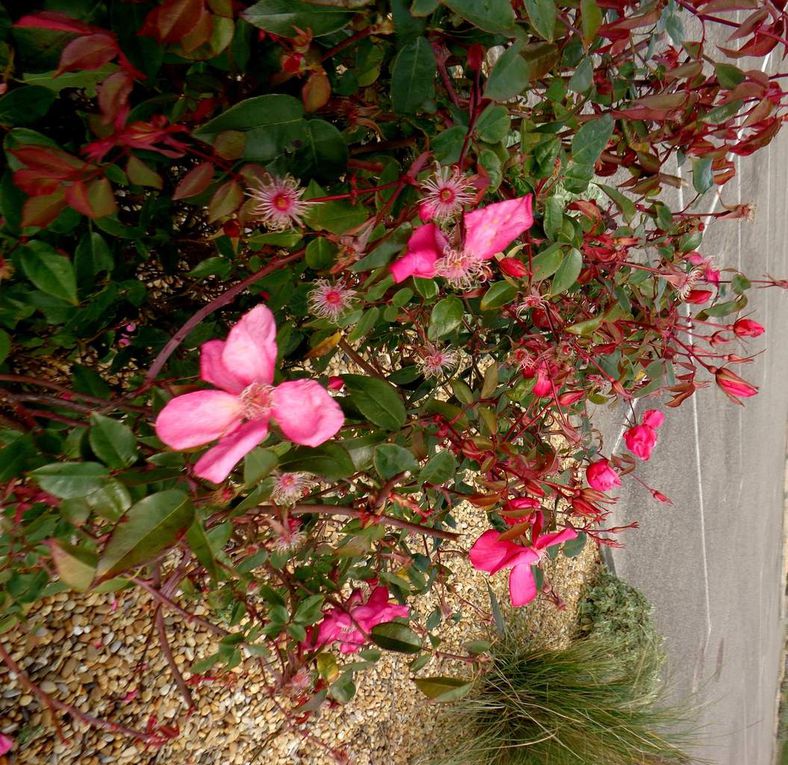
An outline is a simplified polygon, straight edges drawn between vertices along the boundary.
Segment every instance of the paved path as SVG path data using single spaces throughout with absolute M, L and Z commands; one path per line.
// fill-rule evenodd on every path
M 642 590 L 654 605 L 657 625 L 666 638 L 671 680 L 678 694 L 694 691 L 704 707 L 700 717 L 702 742 L 696 756 L 716 765 L 772 765 L 776 707 L 782 648 L 782 525 L 788 391 L 788 292 L 776 290 L 754 290 L 753 315 L 767 327 L 767 335 L 750 342 L 753 350 L 769 349 L 754 363 L 738 369 L 745 378 L 761 386 L 761 395 L 749 400 L 745 408 L 734 406 L 712 385 L 677 410 L 670 410 L 652 461 L 641 466 L 640 477 L 672 498 L 672 507 L 657 504 L 633 479 L 625 482 L 614 522 L 640 521 L 640 529 L 625 533 L 624 547 L 611 553 L 618 574 Z M 753 201 L 757 206 L 755 222 L 721 221 L 710 226 L 701 250 L 722 265 L 740 267 L 752 277 L 765 273 L 788 277 L 788 130 L 783 133 L 769 148 L 738 163 L 739 174 L 722 193 L 726 203 Z M 608 416 L 602 426 L 607 444 L 615 443 L 621 432 L 622 419 Z

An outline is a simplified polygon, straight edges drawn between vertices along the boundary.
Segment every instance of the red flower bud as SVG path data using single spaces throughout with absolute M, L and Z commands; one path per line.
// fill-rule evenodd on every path
M 686 303 L 695 304 L 703 304 L 707 302 L 713 294 L 711 290 L 698 289 L 694 289 L 689 291 L 689 292 L 684 299 Z
M 718 368 L 715 374 L 715 380 L 718 386 L 730 397 L 739 404 L 738 398 L 744 398 L 753 396 L 758 393 L 758 388 L 743 379 L 728 369 L 726 368 Z
M 498 265 L 503 273 L 513 278 L 522 278 L 528 275 L 529 271 L 526 265 L 521 261 L 516 258 L 508 257 L 498 261 Z
M 470 71 L 476 72 L 480 70 L 484 58 L 485 52 L 484 47 L 477 43 L 471 45 L 468 50 L 467 57 L 467 66 Z
M 225 235 L 231 238 L 238 238 L 241 233 L 241 225 L 236 219 L 232 219 L 225 222 L 222 227 Z
M 765 332 L 765 328 L 757 322 L 746 318 L 736 320 L 732 326 L 732 331 L 739 337 L 757 337 Z

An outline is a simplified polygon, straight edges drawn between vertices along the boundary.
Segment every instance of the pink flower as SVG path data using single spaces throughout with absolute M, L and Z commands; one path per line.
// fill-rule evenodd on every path
M 155 425 L 157 436 L 171 448 L 181 450 L 194 448 L 218 440 L 196 463 L 194 471 L 197 476 L 219 483 L 225 479 L 240 460 L 268 436 L 270 419 L 274 421 L 287 439 L 299 444 L 315 447 L 333 437 L 342 426 L 344 417 L 339 406 L 317 381 L 303 379 L 285 382 L 277 386 L 272 385 L 277 352 L 274 316 L 266 306 L 260 305 L 247 312 L 230 331 L 226 341 L 212 340 L 201 345 L 200 377 L 219 388 L 188 393 L 170 400 L 158 415 Z
M 467 178 L 463 176 L 457 168 L 443 167 L 438 167 L 435 173 L 422 183 L 421 189 L 425 196 L 419 207 L 419 217 L 425 222 L 434 220 L 440 223 L 450 220 L 463 211 L 463 207 L 473 201 L 474 195 L 474 189 Z
M 247 192 L 251 198 L 257 202 L 252 212 L 271 231 L 283 231 L 294 227 L 303 225 L 303 217 L 313 203 L 301 199 L 305 190 L 299 186 L 298 181 L 289 175 L 282 178 L 270 176 L 256 180 L 257 188 L 252 189 Z
M 13 748 L 14 742 L 10 737 L 0 734 L 0 757 L 6 754 Z
M 332 608 L 327 611 L 319 625 L 312 630 L 304 646 L 309 650 L 316 650 L 336 641 L 340 643 L 340 652 L 345 654 L 357 652 L 368 641 L 367 634 L 377 625 L 399 617 L 407 618 L 409 614 L 409 607 L 389 603 L 389 593 L 386 587 L 379 586 L 373 589 L 366 603 L 357 606 L 362 597 L 360 590 L 355 590 L 349 599 L 346 609 Z
M 390 266 L 395 282 L 400 282 L 411 276 L 430 278 L 441 276 L 454 285 L 461 286 L 474 279 L 485 269 L 487 261 L 506 247 L 533 224 L 531 195 L 492 204 L 482 209 L 467 213 L 463 217 L 465 235 L 463 245 L 458 249 L 450 247 L 447 239 L 435 224 L 429 223 L 416 229 L 409 240 L 406 254 Z
M 757 337 L 765 332 L 765 328 L 756 321 L 745 318 L 736 320 L 732 326 L 733 333 L 740 337 Z
M 312 490 L 316 486 L 316 481 L 307 474 L 302 472 L 286 472 L 276 476 L 271 494 L 271 498 L 274 503 L 280 505 L 291 505 L 295 504 Z
M 334 284 L 325 279 L 318 279 L 308 297 L 309 308 L 313 314 L 320 318 L 324 318 L 335 323 L 351 305 L 356 293 L 353 289 L 346 287 L 342 281 Z
M 664 422 L 664 414 L 656 410 L 648 410 L 643 414 L 642 423 L 627 430 L 624 435 L 624 439 L 629 450 L 642 460 L 648 460 L 658 439 L 657 430 Z
M 752 397 L 758 393 L 758 388 L 745 380 L 726 368 L 718 368 L 715 373 L 715 380 L 718 386 L 736 403 L 742 404 L 738 398 Z
M 503 569 L 511 568 L 509 587 L 512 605 L 516 607 L 530 603 L 537 595 L 536 585 L 530 566 L 538 562 L 546 548 L 576 538 L 578 533 L 572 528 L 566 528 L 561 531 L 539 536 L 531 547 L 522 546 L 507 540 L 501 540 L 498 532 L 491 530 L 484 532 L 476 541 L 469 552 L 469 557 L 474 568 L 493 574 Z
M 421 355 L 417 358 L 416 362 L 423 374 L 427 378 L 440 378 L 457 365 L 458 357 L 457 351 L 449 348 L 442 348 L 427 343 L 421 351 Z
M 621 480 L 617 472 L 610 466 L 608 459 L 600 459 L 590 464 L 586 469 L 586 476 L 589 486 L 597 490 L 605 492 L 614 487 L 621 485 Z

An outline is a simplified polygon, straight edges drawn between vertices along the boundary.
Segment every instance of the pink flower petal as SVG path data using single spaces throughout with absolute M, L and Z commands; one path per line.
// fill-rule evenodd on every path
M 367 632 L 377 625 L 401 617 L 407 618 L 409 614 L 409 607 L 396 604 L 389 604 L 389 593 L 387 587 L 376 587 L 372 592 L 366 604 L 354 608 L 351 612 L 354 620 Z
M 533 224 L 532 205 L 532 195 L 492 204 L 464 215 L 465 233 L 465 249 L 482 259 L 492 258 L 495 254 L 502 251 Z
M 341 409 L 337 403 L 320 384 L 313 380 L 297 380 L 283 383 L 273 389 L 273 405 L 272 416 L 287 438 L 296 443 L 313 447 L 320 445 L 334 436 L 344 423 L 344 416 Z
M 652 409 L 644 412 L 642 423 L 656 429 L 660 427 L 664 423 L 665 417 L 663 413 L 658 410 Z
M 269 384 L 273 381 L 274 370 L 277 354 L 275 321 L 272 313 L 265 305 L 259 305 L 248 312 L 234 325 L 230 331 L 222 353 L 222 361 L 224 368 L 245 386 L 253 382 Z
M 219 484 L 225 480 L 239 461 L 249 452 L 262 442 L 268 434 L 268 424 L 266 420 L 256 420 L 245 423 L 232 433 L 220 439 L 218 444 L 205 452 L 195 465 L 194 471 L 195 475 Z
M 435 261 L 442 256 L 447 241 L 438 227 L 430 223 L 417 228 L 409 239 L 406 255 L 394 262 L 390 267 L 394 280 L 398 283 L 411 276 L 430 278 L 435 276 Z
M 201 379 L 212 384 L 221 389 L 230 393 L 239 394 L 246 385 L 234 375 L 230 370 L 226 368 L 222 359 L 222 354 L 226 343 L 221 340 L 212 340 L 202 344 L 200 351 L 200 375 Z
M 512 606 L 517 607 L 528 604 L 536 597 L 537 593 L 536 583 L 531 570 L 531 566 L 526 564 L 515 566 L 510 573 L 509 582 L 509 587 Z
M 226 392 L 217 390 L 204 390 L 190 393 L 176 397 L 167 403 L 158 416 L 155 423 L 155 429 L 160 440 L 173 449 L 186 449 L 206 444 L 229 432 L 240 422 L 242 415 L 242 406 L 238 397 Z
M 568 527 L 558 532 L 555 532 L 541 536 L 536 542 L 534 546 L 538 549 L 542 549 L 568 541 L 576 538 L 577 534 L 576 530 Z
M 491 573 L 495 573 L 505 566 L 507 558 L 510 552 L 505 542 L 499 541 L 500 534 L 494 530 L 487 530 L 479 537 L 469 551 L 469 558 L 474 568 Z
M 7 754 L 12 749 L 14 744 L 13 739 L 2 734 L 0 734 L 0 756 Z

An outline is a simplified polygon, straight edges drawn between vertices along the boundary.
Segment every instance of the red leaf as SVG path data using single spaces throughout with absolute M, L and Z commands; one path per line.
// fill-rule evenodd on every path
M 152 10 L 148 15 L 139 34 L 156 37 L 160 42 L 176 43 L 191 32 L 193 28 L 199 25 L 203 14 L 207 12 L 204 5 L 204 0 L 166 0 L 163 4 Z
M 92 26 L 61 13 L 48 11 L 44 11 L 37 14 L 26 15 L 19 19 L 14 26 L 21 28 L 34 28 L 65 32 L 69 32 L 77 34 L 91 34 L 96 28 Z
M 180 44 L 186 52 L 191 52 L 210 41 L 214 28 L 213 17 L 208 11 L 203 8 L 197 22 L 188 33 L 179 40 Z
M 22 227 L 34 226 L 45 227 L 55 220 L 60 213 L 67 206 L 63 190 L 61 189 L 55 193 L 45 196 L 38 196 L 30 198 L 23 204 L 21 224 Z
M 173 194 L 173 200 L 183 199 L 199 195 L 209 186 L 213 178 L 214 172 L 214 166 L 209 162 L 203 162 L 192 169 L 180 180 Z
M 129 73 L 124 71 L 118 71 L 107 78 L 98 86 L 98 102 L 102 115 L 102 123 L 107 124 L 115 123 L 119 125 L 124 123 L 128 112 L 128 97 L 133 87 L 133 80 Z
M 243 191 L 240 185 L 234 180 L 230 180 L 220 186 L 213 195 L 208 206 L 208 218 L 209 222 L 213 222 L 220 218 L 230 215 L 233 212 L 240 206 L 243 200 Z
M 53 193 L 61 184 L 61 179 L 43 176 L 38 170 L 28 168 L 19 170 L 13 173 L 13 178 L 14 184 L 20 189 L 30 196 L 34 196 L 47 195 Z
M 115 213 L 117 208 L 110 182 L 105 178 L 86 183 L 78 181 L 70 186 L 65 193 L 69 205 L 82 214 L 93 219 L 100 218 Z
M 85 167 L 85 163 L 78 159 L 58 149 L 40 146 L 30 145 L 13 149 L 12 154 L 21 162 L 29 168 L 38 170 L 50 177 L 57 178 L 69 178 L 75 170 L 80 170 Z
M 118 54 L 119 50 L 117 43 L 111 35 L 105 32 L 100 32 L 77 38 L 68 44 L 62 52 L 57 74 L 66 72 L 97 69 L 111 61 Z

